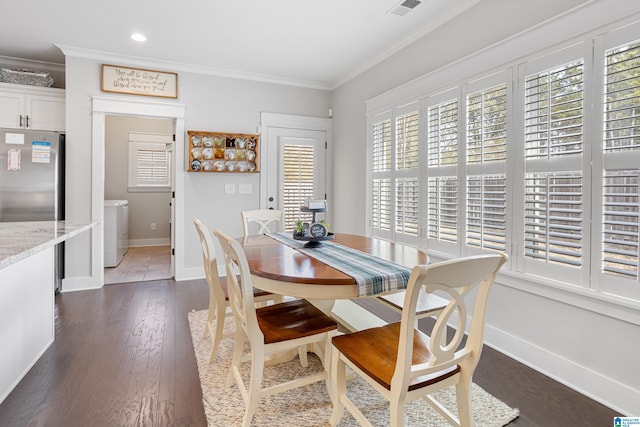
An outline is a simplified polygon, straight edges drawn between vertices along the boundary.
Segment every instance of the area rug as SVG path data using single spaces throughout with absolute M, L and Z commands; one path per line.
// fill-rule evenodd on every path
M 204 409 L 209 427 L 241 425 L 244 412 L 244 404 L 236 384 L 227 389 L 226 384 L 234 343 L 233 339 L 221 340 L 215 362 L 209 365 L 210 337 L 202 338 L 207 315 L 207 310 L 189 312 L 188 317 L 202 389 Z M 252 422 L 253 426 L 326 427 L 331 413 L 331 402 L 323 381 L 272 396 L 260 400 Z M 519 410 L 511 408 L 473 383 L 472 394 L 472 408 L 476 426 L 485 427 L 503 426 L 519 416 Z M 363 380 L 356 376 L 348 382 L 348 394 L 375 426 L 385 426 L 389 423 L 388 403 Z M 265 368 L 263 385 L 269 385 L 322 369 L 319 359 L 309 352 L 309 368 L 302 368 L 297 357 L 290 361 Z M 450 425 L 423 400 L 417 400 L 405 406 L 406 426 L 439 427 Z M 454 388 L 450 387 L 433 395 L 456 414 Z M 357 427 L 358 423 L 346 410 L 339 427 Z M 224 332 L 232 331 L 235 325 L 231 316 L 226 318 Z M 245 363 L 243 373 L 248 384 L 249 363 Z

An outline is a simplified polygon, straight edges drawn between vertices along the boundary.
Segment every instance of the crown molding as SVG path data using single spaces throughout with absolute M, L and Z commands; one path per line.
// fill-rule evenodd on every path
M 65 45 L 56 44 L 55 46 L 61 50 L 66 57 L 74 57 L 93 60 L 106 63 L 143 67 L 155 69 L 162 69 L 175 72 L 185 72 L 252 81 L 321 90 L 331 90 L 330 83 L 319 81 L 288 79 L 276 76 L 252 73 L 229 69 L 170 61 L 160 60 L 149 58 L 96 50 L 81 48 Z

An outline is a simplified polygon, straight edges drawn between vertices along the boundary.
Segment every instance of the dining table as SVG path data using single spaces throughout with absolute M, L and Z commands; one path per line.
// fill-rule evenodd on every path
M 352 331 L 383 325 L 384 321 L 368 310 L 350 300 L 361 298 L 374 298 L 379 295 L 362 295 L 354 277 L 313 257 L 313 248 L 306 248 L 302 251 L 268 235 L 252 235 L 240 239 L 252 277 L 254 287 L 277 294 L 306 299 L 334 318 L 346 328 Z M 375 257 L 383 261 L 388 261 L 412 269 L 415 265 L 428 263 L 428 257 L 426 253 L 412 246 L 393 242 L 379 238 L 343 233 L 335 233 L 331 241 L 321 245 L 342 245 Z

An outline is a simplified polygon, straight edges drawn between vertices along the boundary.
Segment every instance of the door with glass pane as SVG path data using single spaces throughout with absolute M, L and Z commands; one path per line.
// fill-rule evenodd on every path
M 262 171 L 267 173 L 267 196 L 266 204 L 267 208 L 285 210 L 285 230 L 292 230 L 296 220 L 300 219 L 306 222 L 311 221 L 311 214 L 304 214 L 300 212 L 300 207 L 307 198 L 316 199 L 326 199 L 325 174 L 325 131 L 281 128 L 269 128 L 267 154 L 267 169 Z

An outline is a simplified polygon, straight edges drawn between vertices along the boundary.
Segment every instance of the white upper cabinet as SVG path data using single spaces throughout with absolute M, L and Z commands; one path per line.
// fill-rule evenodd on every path
M 0 83 L 0 128 L 9 128 L 57 131 L 65 131 L 65 93 L 63 89 L 39 87 Z

